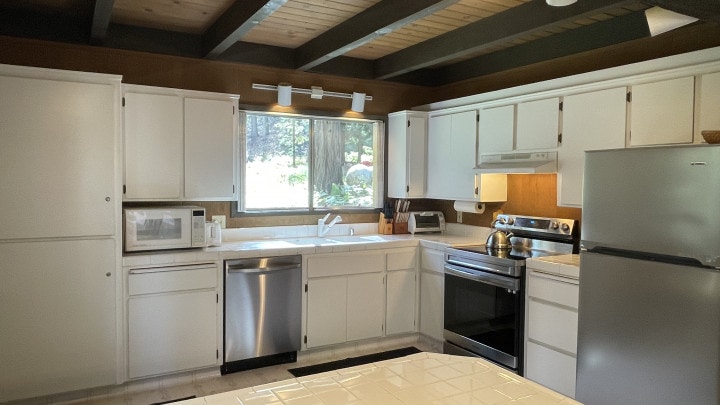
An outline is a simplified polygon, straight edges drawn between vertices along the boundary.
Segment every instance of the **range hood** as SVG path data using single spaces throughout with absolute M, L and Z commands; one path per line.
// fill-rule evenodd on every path
M 529 152 L 527 153 L 507 153 L 487 155 L 481 155 L 479 163 L 476 167 L 480 173 L 530 174 L 535 173 L 556 173 L 558 168 L 557 157 L 557 152 Z

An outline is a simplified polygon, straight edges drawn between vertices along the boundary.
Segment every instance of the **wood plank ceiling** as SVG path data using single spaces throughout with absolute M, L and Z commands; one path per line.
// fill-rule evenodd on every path
M 0 35 L 18 36 L 185 56 L 254 64 L 352 77 L 395 81 L 432 86 L 446 84 L 477 76 L 650 36 L 643 10 L 655 5 L 716 24 L 720 23 L 720 0 L 580 0 L 567 7 L 551 7 L 541 0 L 154 0 L 5 0 L 0 3 Z

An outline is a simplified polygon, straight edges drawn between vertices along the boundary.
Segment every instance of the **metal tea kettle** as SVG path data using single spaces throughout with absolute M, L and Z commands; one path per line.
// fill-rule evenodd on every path
M 501 230 L 495 229 L 488 237 L 486 243 L 486 248 L 490 249 L 501 250 L 508 250 L 512 249 L 512 245 L 510 239 L 513 234 L 512 232 L 506 232 Z M 498 221 L 505 222 L 499 219 L 492 222 L 494 223 L 492 225 L 494 229 L 495 225 Z

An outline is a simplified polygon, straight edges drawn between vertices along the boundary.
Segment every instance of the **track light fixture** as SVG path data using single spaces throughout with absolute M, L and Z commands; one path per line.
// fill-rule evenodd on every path
M 321 99 L 326 96 L 331 97 L 351 99 L 351 110 L 357 112 L 363 112 L 365 101 L 372 101 L 372 97 L 360 92 L 346 93 L 325 91 L 320 87 L 314 86 L 310 89 L 297 88 L 293 88 L 291 84 L 287 83 L 281 83 L 276 86 L 272 85 L 252 83 L 252 88 L 258 90 L 277 91 L 278 95 L 278 104 L 282 106 L 290 106 L 292 93 L 309 95 L 313 99 Z

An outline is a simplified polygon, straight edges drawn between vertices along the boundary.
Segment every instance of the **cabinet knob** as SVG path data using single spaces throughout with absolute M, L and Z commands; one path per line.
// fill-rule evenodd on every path
M 105 196 L 105 201 L 108 202 L 112 201 L 111 200 L 111 199 L 108 195 L 106 198 Z
M 112 273 L 111 272 L 107 272 L 106 275 L 106 277 L 111 277 Z

